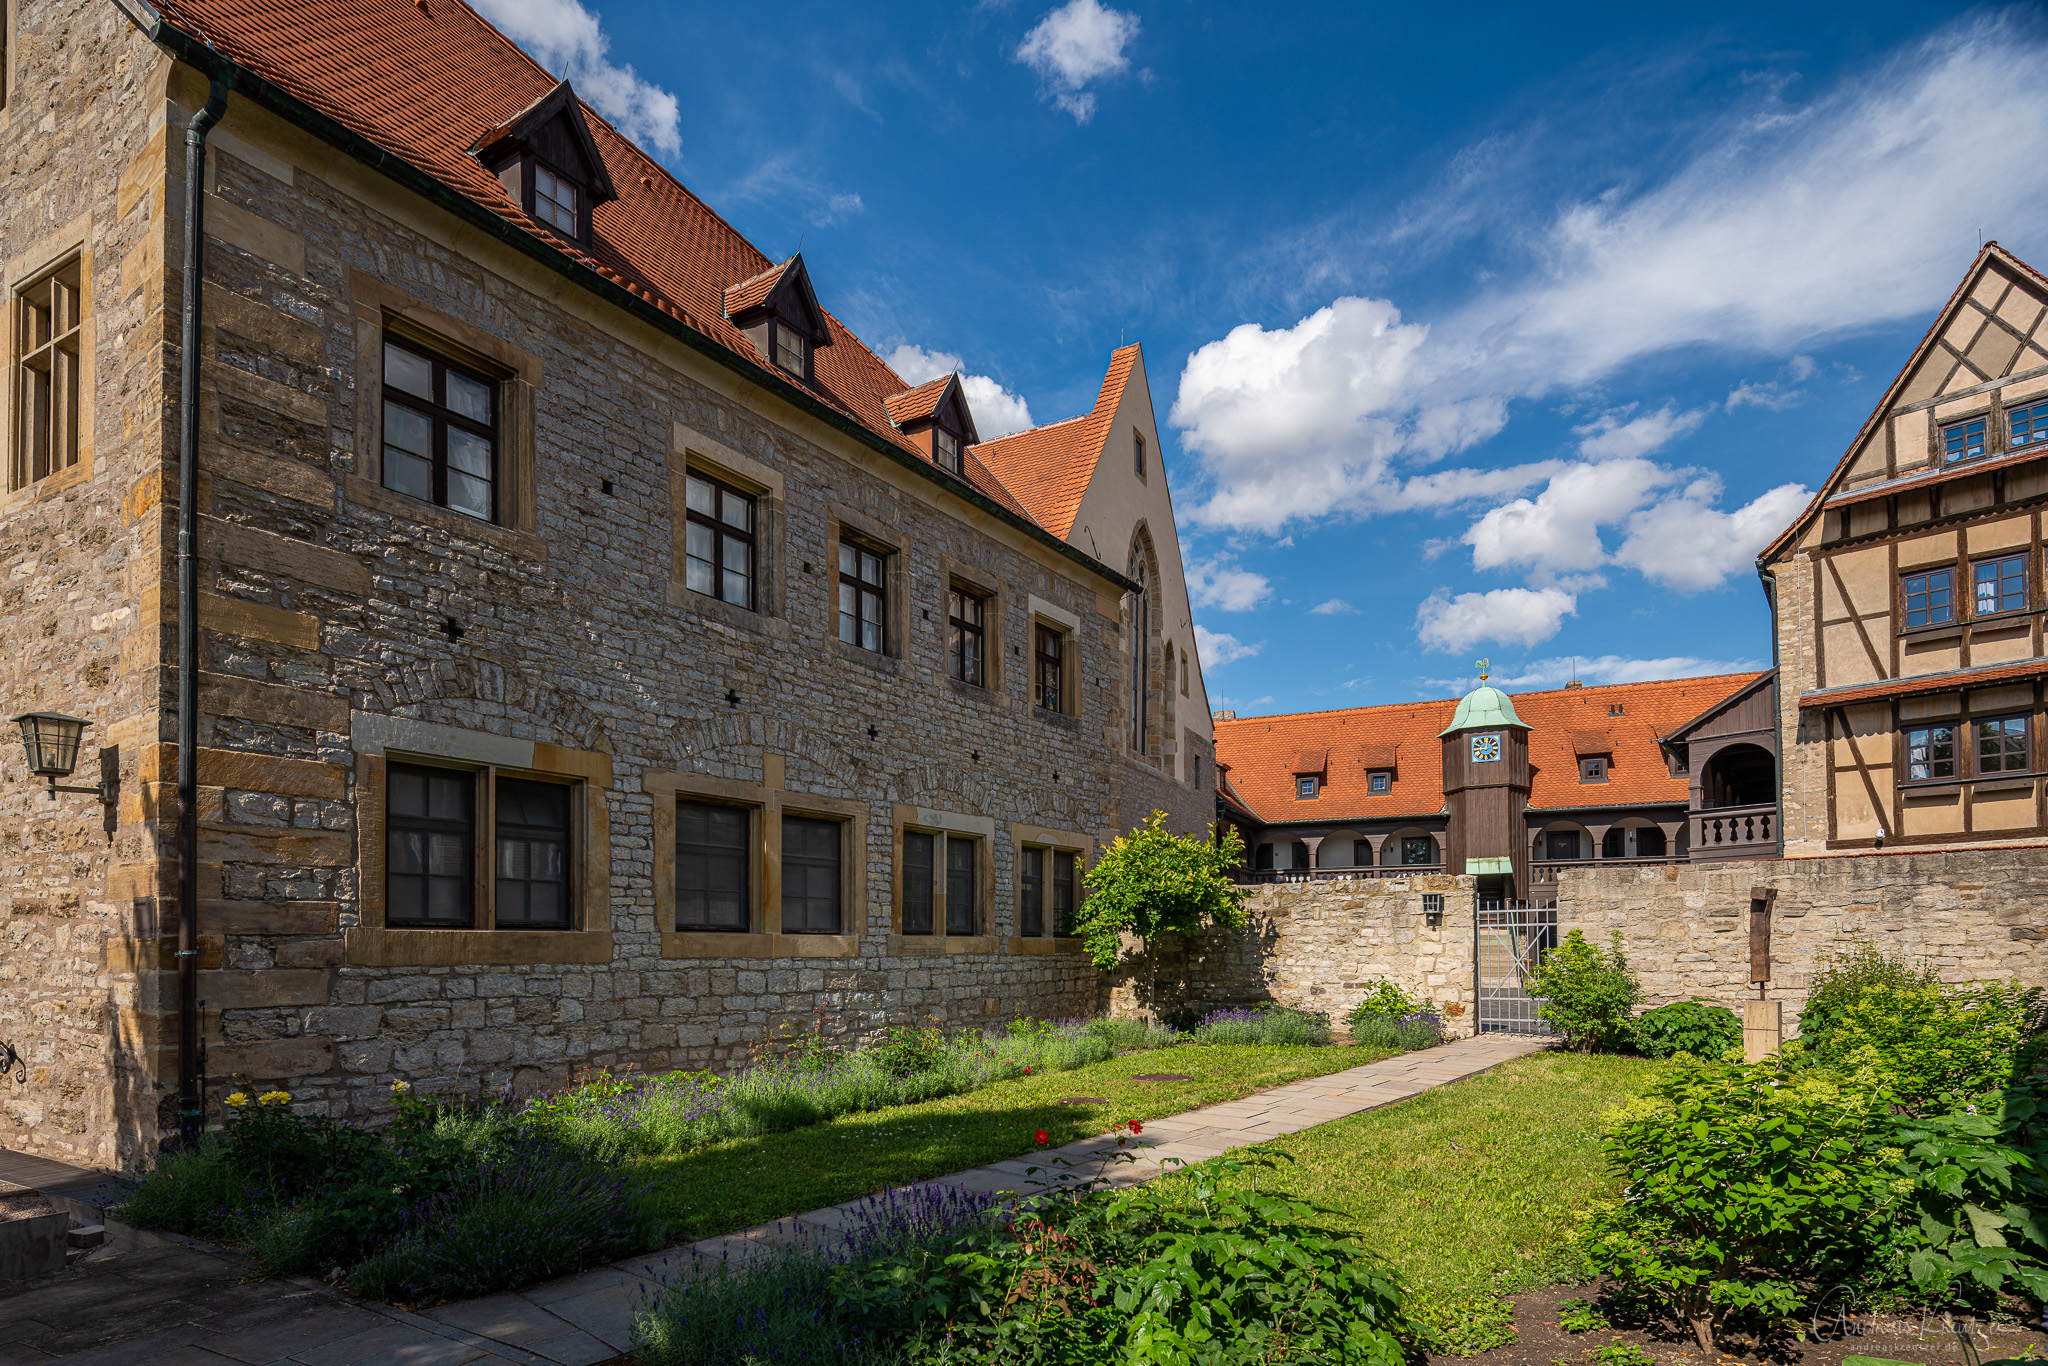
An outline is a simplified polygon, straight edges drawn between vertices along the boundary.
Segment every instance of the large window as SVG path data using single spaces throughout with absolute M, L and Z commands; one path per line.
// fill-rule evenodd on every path
M 1076 852 L 1028 845 L 1021 852 L 1019 935 L 1028 938 L 1044 937 L 1048 934 L 1071 938 L 1079 887 L 1079 859 Z
M 683 800 L 678 802 L 676 830 L 676 928 L 680 930 L 744 932 L 750 928 L 750 836 L 752 813 L 745 808 Z
M 1984 616 L 1998 613 L 2025 610 L 2028 605 L 2027 567 L 2029 555 L 2022 553 L 1974 563 L 1972 567 L 1975 615 Z
M 1130 688 L 1128 737 L 1130 748 L 1141 754 L 1146 753 L 1149 718 L 1149 651 L 1150 603 L 1147 588 L 1147 567 L 1140 551 L 1134 547 L 1127 575 L 1139 585 L 1133 596 L 1129 643 L 1129 682 Z
M 2030 772 L 2032 768 L 2029 740 L 2029 719 L 2025 714 L 1994 718 L 1976 718 L 1971 722 L 1976 741 L 1977 773 L 1981 775 L 2004 772 Z
M 2008 410 L 2008 449 L 2048 441 L 2048 402 L 2041 402 Z
M 1947 425 L 1941 428 L 1945 461 L 1952 462 L 1973 459 L 1984 455 L 1987 421 L 1981 417 Z
M 383 359 L 383 484 L 388 488 L 486 522 L 497 520 L 497 384 L 407 344 L 386 340 Z
M 782 818 L 782 870 L 781 927 L 784 933 L 837 934 L 841 932 L 841 873 L 842 823 L 831 820 L 787 815 Z
M 471 772 L 392 763 L 387 768 L 386 857 L 386 920 L 388 924 L 466 927 L 472 922 L 475 778 Z
M 986 599 L 957 586 L 948 590 L 947 601 L 949 675 L 956 680 L 985 687 L 985 631 Z
M 1041 623 L 1034 628 L 1035 694 L 1037 705 L 1051 711 L 1064 713 L 1065 709 L 1064 670 L 1066 643 L 1065 633 Z
M 981 841 L 974 836 L 907 829 L 902 834 L 901 853 L 900 928 L 903 935 L 973 936 L 981 933 Z
M 946 923 L 948 936 L 972 936 L 977 932 L 978 922 L 977 892 L 978 888 L 977 865 L 978 840 L 949 835 L 946 840 Z
M 1909 781 L 1951 778 L 1956 777 L 1955 726 L 1945 723 L 1907 730 L 1906 775 Z
M 571 788 L 565 784 L 499 777 L 496 786 L 496 918 L 499 928 L 567 928 L 571 922 Z
M 1903 578 L 1904 624 L 1907 629 L 1950 623 L 1955 619 L 1954 584 L 1955 572 L 1951 567 L 1908 575 Z
M 577 237 L 580 231 L 579 212 L 579 192 L 576 186 L 543 166 L 536 164 L 534 168 L 534 209 L 536 217 L 570 237 Z
M 857 544 L 842 540 L 839 550 L 839 640 L 880 654 L 884 649 L 885 609 L 884 587 L 885 555 Z
M 17 299 L 15 323 L 17 413 L 11 486 L 20 488 L 77 464 L 80 452 L 80 399 L 81 332 L 85 311 L 80 264 L 75 260 L 23 290 Z
M 1401 863 L 1408 866 L 1429 865 L 1435 863 L 1435 841 L 1426 835 L 1418 837 L 1403 837 L 1401 841 Z
M 692 472 L 686 479 L 686 584 L 689 589 L 751 610 L 755 605 L 755 553 L 758 509 L 755 498 L 714 479 Z
M 579 791 L 577 784 L 498 775 L 489 769 L 463 769 L 394 761 L 385 765 L 385 836 L 384 917 L 386 925 L 444 928 L 571 929 L 575 910 L 574 810 Z M 482 896 L 478 896 L 478 876 L 486 878 Z

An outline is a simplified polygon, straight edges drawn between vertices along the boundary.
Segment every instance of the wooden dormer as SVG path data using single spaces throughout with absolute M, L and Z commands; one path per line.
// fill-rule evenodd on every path
M 958 375 L 953 373 L 884 399 L 885 407 L 894 426 L 912 439 L 933 463 L 951 473 L 964 476 L 965 450 L 980 442 Z
M 592 214 L 596 206 L 619 198 L 570 84 L 564 81 L 504 124 L 486 131 L 469 151 L 496 176 L 522 212 L 564 238 L 587 246 L 592 239 Z
M 815 381 L 815 350 L 831 344 L 831 335 L 800 253 L 724 290 L 723 305 L 726 317 L 747 335 L 763 360 L 794 381 L 809 384 Z

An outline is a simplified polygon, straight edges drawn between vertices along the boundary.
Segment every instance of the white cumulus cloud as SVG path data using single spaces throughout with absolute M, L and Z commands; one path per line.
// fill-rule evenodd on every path
M 675 95 L 639 76 L 632 66 L 615 64 L 609 57 L 610 43 L 595 15 L 576 0 L 475 0 L 476 7 L 488 20 L 535 58 L 542 66 L 571 82 L 578 95 L 629 137 L 660 156 L 675 156 L 681 149 L 679 104 Z
M 913 387 L 948 374 L 961 373 L 963 391 L 974 419 L 977 433 L 983 440 L 990 440 L 1028 428 L 1033 424 L 1026 401 L 989 376 L 964 373 L 962 358 L 950 353 L 929 351 L 911 344 L 896 346 L 888 358 L 888 365 Z
M 1215 632 L 1197 623 L 1195 630 L 1198 655 L 1204 670 L 1221 667 L 1237 660 L 1257 655 L 1263 648 L 1263 642 L 1247 645 L 1232 634 Z
M 1684 592 L 1719 587 L 1730 575 L 1751 567 L 1757 554 L 1788 525 L 1809 500 L 1812 492 L 1802 484 L 1784 484 L 1766 491 L 1739 508 L 1724 513 L 1714 505 L 1722 491 L 1718 478 L 1707 475 L 1691 482 L 1677 496 L 1637 512 L 1629 519 L 1627 536 L 1613 556 L 1616 562 L 1636 570 L 1652 581 Z
M 1223 556 L 1212 560 L 1189 562 L 1186 566 L 1187 581 L 1191 599 L 1195 606 L 1216 608 L 1223 611 L 1238 612 L 1252 610 L 1271 595 L 1270 581 L 1263 575 L 1238 567 Z
M 1310 609 L 1311 614 L 1328 616 L 1355 614 L 1360 610 L 1340 598 L 1331 598 Z
M 1420 604 L 1416 618 L 1417 635 L 1424 648 L 1433 651 L 1459 651 L 1488 640 L 1531 647 L 1556 634 L 1566 616 L 1576 614 L 1576 597 L 1560 588 L 1507 588 L 1453 595 L 1441 587 Z
M 1620 521 L 1641 506 L 1652 491 L 1669 481 L 1669 473 L 1648 460 L 1625 458 L 1594 464 L 1574 465 L 1555 475 L 1534 499 L 1521 498 L 1492 509 L 1473 524 L 1463 539 L 1472 547 L 1474 567 L 1483 570 L 1517 567 L 1542 572 L 1588 571 L 1609 561 L 1598 528 Z
M 1757 658 L 1728 660 L 1688 656 L 1646 658 L 1618 655 L 1586 657 L 1556 657 L 1536 659 L 1510 669 L 1496 670 L 1489 681 L 1505 689 L 1542 689 L 1559 687 L 1575 678 L 1590 685 L 1642 682 L 1753 671 L 1767 666 Z M 1447 691 L 1463 691 L 1472 687 L 1472 678 L 1423 680 L 1426 684 Z
M 1125 72 L 1131 64 L 1125 50 L 1141 30 L 1137 15 L 1105 7 L 1096 0 L 1073 0 L 1047 13 L 1026 35 L 1012 56 L 1037 74 L 1054 103 L 1084 125 L 1091 120 L 1097 107 L 1096 94 L 1086 88 L 1098 80 Z
M 1661 410 L 1633 417 L 1634 405 L 1622 410 L 1603 414 L 1591 423 L 1573 428 L 1581 438 L 1579 449 L 1582 455 L 1595 460 L 1646 455 L 1697 429 L 1707 416 L 1705 410 L 1678 411 L 1673 404 L 1666 404 Z

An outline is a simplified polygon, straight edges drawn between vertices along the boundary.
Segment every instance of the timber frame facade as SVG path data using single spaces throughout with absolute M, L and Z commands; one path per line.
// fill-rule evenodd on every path
M 1791 856 L 1878 848 L 1953 847 L 2036 840 L 2048 833 L 2043 688 L 2048 682 L 2043 516 L 2048 509 L 2048 278 L 1989 242 L 1809 507 L 1758 559 L 1772 597 L 1783 688 L 1780 715 L 1786 853 Z

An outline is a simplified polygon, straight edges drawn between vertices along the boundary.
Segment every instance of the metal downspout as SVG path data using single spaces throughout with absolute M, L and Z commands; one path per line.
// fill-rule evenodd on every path
M 211 80 L 207 103 L 191 118 L 186 133 L 184 240 L 180 350 L 180 430 L 177 541 L 177 697 L 178 925 L 179 1135 L 185 1143 L 195 1141 L 204 1129 L 204 1098 L 201 1091 L 198 989 L 198 841 L 197 820 L 198 674 L 197 565 L 196 550 L 199 416 L 200 333 L 204 261 L 203 207 L 206 136 L 225 113 L 229 87 L 219 78 Z

